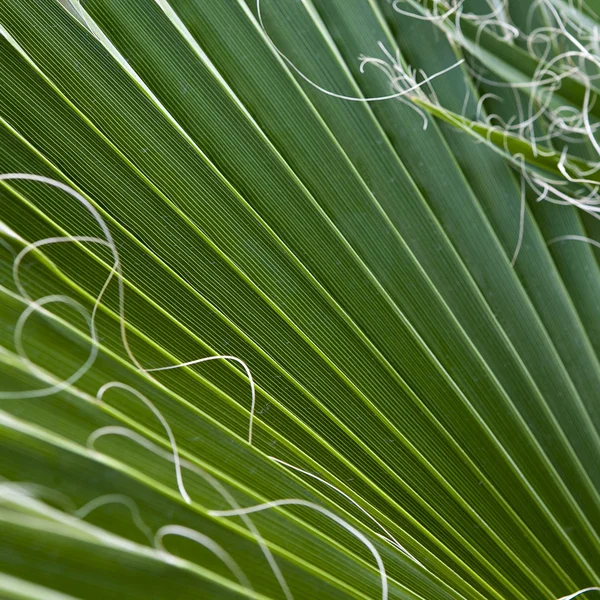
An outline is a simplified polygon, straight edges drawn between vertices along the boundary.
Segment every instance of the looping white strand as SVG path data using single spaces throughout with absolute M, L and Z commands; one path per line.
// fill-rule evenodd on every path
M 186 490 L 183 481 L 178 450 L 175 438 L 171 428 L 167 421 L 162 414 L 150 400 L 136 389 L 128 385 L 118 382 L 111 382 L 104 385 L 98 390 L 96 398 L 99 403 L 102 403 L 104 394 L 110 389 L 120 389 L 131 393 L 144 403 L 152 412 L 160 422 L 166 432 L 172 450 L 177 482 L 179 490 L 186 503 L 191 504 L 191 499 Z
M 87 503 L 74 512 L 74 515 L 80 519 L 84 519 L 94 511 L 109 504 L 120 504 L 129 509 L 134 523 L 138 529 L 148 540 L 152 545 L 154 542 L 154 537 L 151 530 L 142 517 L 138 505 L 129 497 L 123 494 L 106 494 L 92 500 Z
M 117 275 L 119 303 L 119 322 L 122 343 L 129 358 L 139 371 L 145 373 L 179 368 L 213 360 L 224 360 L 237 362 L 242 366 L 249 380 L 251 389 L 251 404 L 249 422 L 248 442 L 252 444 L 252 436 L 256 397 L 255 383 L 248 365 L 242 360 L 233 356 L 213 356 L 164 367 L 148 369 L 142 366 L 135 356 L 128 342 L 125 309 L 125 294 L 123 273 L 117 246 L 107 224 L 93 204 L 73 188 L 59 181 L 43 176 L 23 173 L 0 174 L 0 181 L 20 180 L 37 182 L 45 184 L 63 191 L 80 203 L 92 217 L 105 237 L 87 236 L 52 237 L 30 243 L 22 249 L 13 262 L 13 279 L 16 287 L 20 294 L 28 303 L 17 324 L 15 331 L 15 345 L 18 352 L 33 372 L 37 373 L 41 372 L 26 355 L 22 342 L 22 333 L 27 320 L 34 312 L 46 313 L 41 309 L 47 304 L 60 302 L 70 305 L 86 319 L 89 329 L 91 344 L 90 354 L 84 364 L 74 374 L 57 384 L 41 390 L 31 390 L 20 392 L 0 392 L 0 399 L 41 397 L 57 393 L 78 381 L 94 363 L 99 351 L 96 327 L 96 315 L 104 295 L 114 276 Z M 81 303 L 65 296 L 52 295 L 33 301 L 21 280 L 20 273 L 21 264 L 28 254 L 45 246 L 63 243 L 93 243 L 107 247 L 112 252 L 113 264 L 108 276 L 95 300 L 90 317 Z
M 387 600 L 388 596 L 388 582 L 384 564 L 378 551 L 369 539 L 357 529 L 330 511 L 314 503 L 298 499 L 280 499 L 248 507 L 222 511 L 209 511 L 210 515 L 222 517 L 229 517 L 246 515 L 277 507 L 293 505 L 306 507 L 316 511 L 324 515 L 342 527 L 366 546 L 374 557 L 378 568 L 381 581 L 382 595 L 382 600 Z
M 434 79 L 450 71 L 463 63 L 464 59 L 459 60 L 450 66 L 428 77 L 424 80 L 408 87 L 397 93 L 383 96 L 372 97 L 352 96 L 340 94 L 326 89 L 316 83 L 307 76 L 281 51 L 271 38 L 266 30 L 263 20 L 261 9 L 261 0 L 257 0 L 257 13 L 260 26 L 262 31 L 270 45 L 292 70 L 298 75 L 307 83 L 319 91 L 329 96 L 343 100 L 358 102 L 377 102 L 400 98 L 408 95 L 420 89 Z
M 163 541 L 164 537 L 169 536 L 176 536 L 185 538 L 195 542 L 209 550 L 226 565 L 242 586 L 250 590 L 254 590 L 248 578 L 238 564 L 227 551 L 210 537 L 190 528 L 178 525 L 168 525 L 160 528 L 157 532 L 155 538 L 155 546 L 169 557 L 173 555 L 164 548 Z
M 20 180 L 38 182 L 57 188 L 75 198 L 91 215 L 102 231 L 105 239 L 91 236 L 53 237 L 31 243 L 22 249 L 13 262 L 13 280 L 18 291 L 27 304 L 17 323 L 14 334 L 16 350 L 34 374 L 41 374 L 42 370 L 33 363 L 26 354 L 22 341 L 23 330 L 29 317 L 34 313 L 49 314 L 42 308 L 49 303 L 63 303 L 71 306 L 82 315 L 88 324 L 91 342 L 90 354 L 85 362 L 74 374 L 57 384 L 44 389 L 0 393 L 0 399 L 42 397 L 56 393 L 75 383 L 88 371 L 98 354 L 98 344 L 95 323 L 96 312 L 105 291 L 119 263 L 115 245 L 109 230 L 99 213 L 87 199 L 67 185 L 47 177 L 24 173 L 0 174 L 0 181 Z M 31 298 L 21 280 L 20 267 L 26 255 L 44 246 L 71 242 L 88 242 L 106 246 L 112 249 L 115 265 L 104 284 L 95 302 L 90 317 L 81 303 L 71 298 L 60 295 L 51 295 L 35 300 Z
M 392 4 L 393 10 L 402 15 L 421 20 L 433 23 L 440 23 L 456 12 L 463 4 L 465 0 L 460 0 L 450 7 L 445 3 L 443 3 L 446 10 L 443 14 L 438 14 L 438 7 L 442 2 L 436 2 L 433 14 L 430 10 L 426 10 L 426 15 L 421 15 L 416 13 L 405 11 L 399 8 L 399 4 L 407 2 L 405 0 L 394 0 Z
M 3 499 L 11 501 L 24 497 L 38 500 L 45 499 L 53 504 L 61 507 L 61 509 L 68 513 L 73 512 L 75 506 L 72 500 L 67 496 L 59 491 L 44 485 L 33 482 L 15 481 L 0 481 L 0 501 Z
M 72 306 L 86 321 L 89 327 L 93 329 L 93 322 L 85 308 L 78 302 L 67 296 L 55 295 L 50 295 L 28 303 L 26 307 L 17 320 L 14 332 L 14 342 L 16 351 L 32 373 L 43 378 L 45 374 L 43 370 L 31 361 L 24 347 L 22 339 L 25 325 L 32 314 L 37 313 L 44 315 L 48 314 L 44 308 L 45 305 L 53 303 L 61 303 Z M 28 390 L 17 392 L 0 392 L 0 400 L 15 399 L 23 399 L 45 397 L 60 392 L 76 382 L 87 372 L 94 362 L 98 353 L 98 347 L 96 343 L 92 343 L 88 357 L 82 366 L 74 373 L 64 380 L 45 388 Z M 91 341 L 95 341 L 95 330 Z
M 120 426 L 106 426 L 95 431 L 88 437 L 87 444 L 90 449 L 94 451 L 96 442 L 103 437 L 113 435 L 124 437 L 159 456 L 175 464 L 178 471 L 178 483 L 183 487 L 181 469 L 185 468 L 201 478 L 223 497 L 232 508 L 236 509 L 240 506 L 232 495 L 220 481 L 193 463 L 179 457 L 176 446 L 171 448 L 171 452 L 167 452 L 142 435 L 128 428 Z M 278 582 L 287 600 L 294 600 L 285 579 L 274 557 L 259 531 L 247 515 L 241 515 L 242 520 L 259 546 Z M 179 491 L 182 497 L 190 498 L 186 491 L 183 496 L 180 486 Z
M 217 356 L 207 357 L 169 366 L 145 369 L 145 373 L 171 370 L 184 367 L 189 367 L 198 364 L 216 360 L 224 360 L 236 362 L 242 366 L 249 380 L 251 391 L 251 405 L 249 422 L 248 443 L 252 445 L 253 424 L 255 412 L 256 398 L 256 392 L 254 380 L 251 372 L 247 364 L 237 357 L 228 355 Z
M 600 249 L 600 242 L 592 239 L 585 236 L 575 235 L 562 235 L 564 236 L 559 236 L 552 239 L 547 242 L 548 245 L 552 245 L 564 241 L 576 241 L 585 243 L 596 247 Z
M 270 459 L 280 464 L 310 477 L 324 484 L 337 492 L 345 498 L 355 506 L 381 529 L 385 535 L 380 535 L 380 538 L 387 542 L 404 554 L 414 562 L 420 566 L 426 568 L 411 554 L 402 546 L 386 528 L 358 503 L 347 494 L 329 482 L 315 474 L 309 472 L 275 457 L 269 456 Z
M 600 587 L 589 587 L 580 590 L 572 594 L 559 598 L 558 600 L 572 600 L 577 597 L 585 593 L 590 592 L 596 591 L 600 592 Z

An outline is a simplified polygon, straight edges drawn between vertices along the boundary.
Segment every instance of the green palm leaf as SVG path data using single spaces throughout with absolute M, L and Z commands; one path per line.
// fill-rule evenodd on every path
M 565 155 L 571 175 L 594 164 L 591 142 L 565 151 L 552 139 L 543 158 L 523 134 L 509 138 L 482 120 L 474 70 L 485 67 L 510 86 L 534 76 L 537 62 L 527 48 L 492 31 L 466 27 L 462 43 L 452 36 L 458 15 L 431 22 L 397 13 L 398 5 L 374 0 L 263 1 L 225 0 L 87 0 L 68 12 L 55 0 L 5 0 L 0 5 L 0 174 L 0 209 L 0 449 L 1 595 L 10 598 L 270 598 L 552 599 L 600 584 L 600 335 L 598 315 L 599 267 L 592 245 L 560 240 L 593 236 L 593 213 L 536 201 L 510 167 L 516 153 L 522 154 L 524 173 L 561 175 Z M 390 60 L 438 76 L 399 101 L 355 101 L 396 94 L 386 73 Z M 576 106 L 589 91 L 574 74 L 552 101 Z M 511 20 L 525 32 L 534 2 L 508 6 Z M 560 10 L 589 27 L 595 12 L 557 1 Z M 405 9 L 429 17 L 440 3 L 409 3 Z M 487 14 L 488 3 L 472 0 L 467 10 Z M 438 116 L 423 130 L 424 109 Z

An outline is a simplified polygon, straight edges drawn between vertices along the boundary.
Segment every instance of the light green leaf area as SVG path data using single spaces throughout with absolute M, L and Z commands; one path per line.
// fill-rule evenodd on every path
M 55 0 L 3 0 L 0 5 L 0 173 L 31 174 L 65 184 L 0 177 L 0 597 L 41 599 L 172 598 L 507 600 L 554 599 L 600 583 L 600 271 L 592 246 L 547 242 L 585 229 L 574 207 L 526 207 L 519 258 L 511 263 L 520 234 L 521 189 L 505 157 L 479 141 L 483 135 L 503 149 L 505 137 L 460 114 L 466 90 L 472 90 L 467 115 L 477 106 L 478 94 L 463 63 L 432 82 L 441 104 L 420 103 L 437 116 L 423 131 L 423 117 L 409 101 L 351 101 L 393 94 L 386 74 L 368 64 L 362 73 L 360 57 L 384 58 L 383 50 L 432 75 L 463 57 L 434 25 L 399 15 L 386 0 L 265 0 L 257 7 L 253 0 L 83 0 L 75 16 Z M 486 36 L 485 51 L 507 69 L 525 51 Z M 513 147 L 535 167 L 556 172 L 559 156 L 543 160 L 520 138 Z M 574 102 L 582 95 L 576 79 L 564 88 Z

